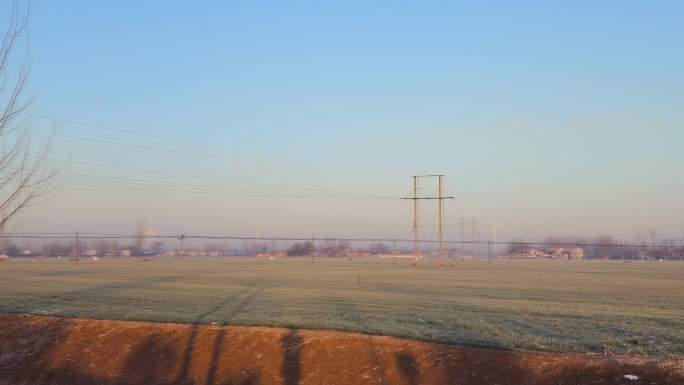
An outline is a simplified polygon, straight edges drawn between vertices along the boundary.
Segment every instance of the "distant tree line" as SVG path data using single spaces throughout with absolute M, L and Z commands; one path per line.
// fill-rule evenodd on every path
M 512 255 L 520 255 L 533 248 L 576 247 L 583 248 L 586 258 L 593 259 L 641 260 L 643 259 L 684 260 L 684 248 L 681 241 L 675 239 L 661 240 L 657 241 L 654 237 L 649 241 L 641 241 L 636 244 L 625 244 L 618 242 L 609 235 L 605 235 L 592 238 L 576 238 L 572 239 L 560 238 L 547 238 L 541 243 L 529 243 L 522 239 L 514 239 L 508 248 L 507 254 Z M 571 246 L 574 244 L 580 244 L 577 246 Z
M 311 255 L 314 250 L 313 242 L 309 241 L 301 242 L 295 243 L 288 248 L 286 252 L 287 256 L 298 256 Z
M 396 250 L 386 243 L 376 242 L 363 245 L 353 245 L 347 241 L 331 239 L 316 242 L 308 241 L 296 242 L 289 245 L 278 245 L 274 242 L 266 243 L 247 242 L 241 247 L 234 248 L 226 244 L 211 244 L 200 247 L 191 247 L 186 244 L 184 249 L 174 243 L 171 247 L 162 241 L 149 239 L 145 242 L 135 239 L 125 243 L 118 239 L 80 239 L 77 244 L 74 238 L 62 242 L 51 241 L 36 248 L 33 240 L 22 240 L 18 245 L 5 238 L 0 244 L 0 253 L 12 257 L 24 255 L 62 256 L 81 255 L 114 256 L 184 255 L 189 256 L 253 256 L 257 255 L 268 256 L 300 256 L 317 255 L 327 257 L 341 257 L 371 255 L 390 255 L 394 253 L 405 254 L 412 250 Z M 624 260 L 659 259 L 669 259 L 684 260 L 684 247 L 681 247 L 683 241 L 674 239 L 643 241 L 636 244 L 624 245 L 607 235 L 593 238 L 548 238 L 540 243 L 527 242 L 522 239 L 515 239 L 504 252 L 509 255 L 524 255 L 535 249 L 543 251 L 553 248 L 578 247 L 583 250 L 585 259 L 620 259 Z M 459 256 L 459 249 L 447 249 L 447 256 Z M 576 246 L 572 244 L 585 244 Z

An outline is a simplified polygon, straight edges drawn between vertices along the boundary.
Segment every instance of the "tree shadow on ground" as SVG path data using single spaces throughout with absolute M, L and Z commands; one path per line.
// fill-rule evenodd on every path
M 256 385 L 260 383 L 260 371 L 256 369 L 249 370 L 238 378 L 217 378 L 217 372 L 221 358 L 221 349 L 226 338 L 226 324 L 246 307 L 263 288 L 259 281 L 253 281 L 240 292 L 223 300 L 196 317 L 187 338 L 183 352 L 179 354 L 179 347 L 183 345 L 177 340 L 163 341 L 155 334 L 145 336 L 137 340 L 127 355 L 121 369 L 114 377 L 88 375 L 80 369 L 78 363 L 66 361 L 56 368 L 50 367 L 64 340 L 68 340 L 70 330 L 76 320 L 61 318 L 20 316 L 12 314 L 12 330 L 0 329 L 0 336 L 4 333 L 8 334 L 7 341 L 19 343 L 1 344 L 0 356 L 16 366 L 2 365 L 4 360 L 0 359 L 0 385 L 7 378 L 11 384 L 15 382 L 61 384 L 141 384 L 180 385 L 197 383 L 190 374 L 199 328 L 211 316 L 227 306 L 231 306 L 231 312 L 223 318 L 213 342 L 213 351 L 206 375 L 206 385 L 227 384 Z M 174 279 L 179 276 L 165 276 L 142 282 L 110 283 L 73 291 L 60 295 L 61 299 L 86 294 L 101 295 L 98 291 L 102 290 L 106 291 L 123 288 L 137 288 Z M 32 327 L 31 322 L 37 319 L 43 320 L 39 326 Z M 21 348 L 21 342 L 31 340 L 31 346 Z M 168 379 L 169 373 L 179 373 L 175 379 Z
M 51 353 L 57 344 L 64 340 L 67 335 L 71 320 L 66 319 L 52 318 L 39 320 L 31 316 L 14 315 L 2 317 L 4 318 L 10 317 L 9 323 L 3 321 L 0 330 L 0 377 L 0 383 L 48 383 L 52 374 L 44 369 L 51 363 Z
M 368 318 L 366 314 L 351 302 L 341 302 L 337 304 L 337 310 L 338 316 L 352 322 L 355 330 L 369 330 Z M 365 351 L 370 359 L 374 373 L 374 381 L 380 384 L 384 384 L 387 383 L 387 376 L 386 369 L 377 346 L 373 338 L 366 338 Z
M 251 281 L 245 288 L 235 295 L 225 299 L 204 312 L 199 314 L 194 320 L 183 357 L 183 363 L 176 383 L 183 384 L 188 381 L 189 368 L 191 363 L 200 325 L 204 324 L 210 316 L 229 305 L 233 305 L 231 313 L 226 317 L 221 320 L 221 326 L 214 340 L 211 360 L 207 375 L 207 385 L 214 385 L 222 347 L 225 337 L 225 326 L 247 306 L 248 306 L 258 293 L 262 291 L 263 287 L 260 281 Z
M 509 385 L 581 384 L 622 385 L 633 385 L 652 384 L 667 385 L 684 384 L 684 376 L 680 369 L 664 366 L 653 360 L 644 360 L 638 363 L 623 363 L 596 355 L 539 353 L 484 349 L 483 348 L 461 349 L 444 345 L 435 345 L 431 353 L 433 368 L 442 374 L 444 380 L 462 385 L 484 385 L 488 384 Z M 633 381 L 623 377 L 627 374 L 638 375 L 639 381 Z
M 468 348 L 415 342 L 388 338 L 319 332 L 303 332 L 298 330 L 244 329 L 233 332 L 232 328 L 194 325 L 188 326 L 80 320 L 0 314 L 0 384 L 103 385 L 143 384 L 176 385 L 196 384 L 211 385 L 293 385 L 302 383 L 305 377 L 307 383 L 358 384 L 427 385 L 431 384 L 486 385 L 598 384 L 605 385 L 684 385 L 683 369 L 665 365 L 653 359 L 618 359 L 598 355 L 574 354 L 565 355 Z M 251 301 L 259 291 L 260 284 L 256 282 L 232 299 L 231 318 Z M 383 379 L 363 375 L 376 373 L 371 368 L 383 364 Z M 219 311 L 225 301 L 221 301 L 203 314 Z M 634 381 L 625 378 L 626 373 L 638 376 Z M 183 375 L 181 370 L 184 364 L 188 366 Z M 91 343 L 97 350 L 87 350 Z M 108 334 L 114 328 L 116 333 Z
M 180 278 L 186 277 L 186 275 L 166 275 L 150 277 L 144 277 L 140 279 L 125 281 L 110 281 L 51 295 L 38 297 L 37 300 L 42 303 L 41 307 L 44 312 L 50 313 L 56 308 L 61 308 L 70 303 L 88 303 L 104 299 L 110 297 L 117 291 L 147 288 L 157 284 L 173 282 Z
M 301 350 L 304 339 L 299 336 L 299 334 L 297 330 L 290 329 L 287 334 L 281 340 L 282 352 L 282 366 L 281 373 L 283 380 L 283 385 L 295 385 L 299 384 L 301 377 Z
M 400 373 L 405 379 L 408 385 L 419 385 L 419 369 L 416 361 L 411 354 L 404 352 L 395 353 L 396 363 Z

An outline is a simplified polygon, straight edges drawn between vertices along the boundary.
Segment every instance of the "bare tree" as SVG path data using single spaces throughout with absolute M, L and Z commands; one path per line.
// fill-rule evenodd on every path
M 24 209 L 40 201 L 55 190 L 53 182 L 58 170 L 48 165 L 48 151 L 52 142 L 51 138 L 45 143 L 37 146 L 32 143 L 30 127 L 26 111 L 31 102 L 24 97 L 30 68 L 28 44 L 23 55 L 14 66 L 14 56 L 20 48 L 21 39 L 26 30 L 28 19 L 28 6 L 24 6 L 19 0 L 13 0 L 10 4 L 10 13 L 9 24 L 0 44 L 0 233 L 8 222 Z
M 524 239 L 520 238 L 515 238 L 512 242 L 508 247 L 507 254 L 512 255 L 522 254 L 528 250 L 531 246 L 530 244 L 526 243 Z

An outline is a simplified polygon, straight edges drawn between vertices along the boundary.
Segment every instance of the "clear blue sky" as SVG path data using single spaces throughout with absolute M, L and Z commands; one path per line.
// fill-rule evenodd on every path
M 138 135 L 60 121 L 53 156 L 72 159 L 67 172 L 119 178 L 172 181 L 213 189 L 229 188 L 274 194 L 274 186 L 240 184 L 244 181 L 398 196 L 409 193 L 409 175 L 425 172 L 447 173 L 447 188 L 459 199 L 448 207 L 451 234 L 458 215 L 479 216 L 483 224 L 500 222 L 502 237 L 611 234 L 630 240 L 655 228 L 662 237 L 684 235 L 684 108 L 684 3 L 679 1 L 397 2 L 393 1 L 295 2 L 237 2 L 119 1 L 113 2 L 33 0 L 31 17 L 32 91 L 36 92 L 35 114 L 145 133 Z M 31 211 L 17 226 L 23 230 L 80 230 L 129 232 L 144 217 L 160 232 L 252 233 L 253 224 L 264 225 L 266 234 L 311 235 L 408 236 L 410 210 L 395 199 L 304 199 L 289 190 L 285 198 L 193 193 L 79 179 L 79 175 L 65 175 L 66 184 L 58 197 Z M 35 119 L 34 126 L 45 131 L 48 121 Z M 123 168 L 101 167 L 76 162 L 90 162 Z M 75 139 L 66 135 L 94 138 L 101 142 Z

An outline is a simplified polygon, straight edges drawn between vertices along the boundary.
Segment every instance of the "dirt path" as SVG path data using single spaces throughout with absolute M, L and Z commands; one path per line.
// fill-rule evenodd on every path
M 0 384 L 103 384 L 202 384 L 210 385 L 379 384 L 406 385 L 429 384 L 564 384 L 631 384 L 684 384 L 684 363 L 681 358 L 658 360 L 635 357 L 604 357 L 600 355 L 532 353 L 468 348 L 346 333 L 265 328 L 205 326 L 71 319 L 37 316 L 0 314 Z M 636 379 L 627 379 L 624 375 L 634 375 Z

